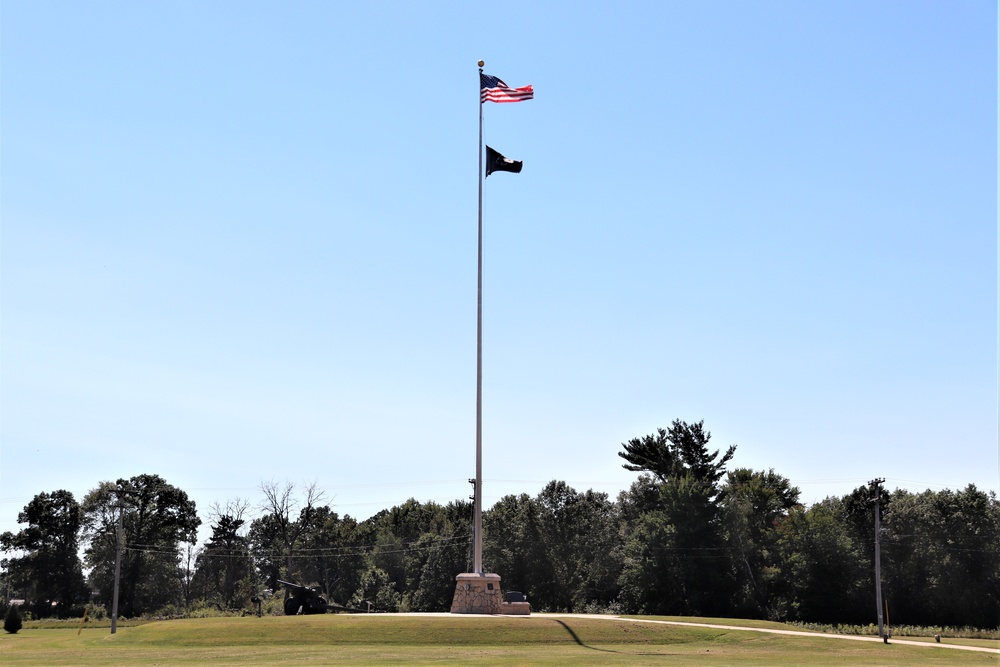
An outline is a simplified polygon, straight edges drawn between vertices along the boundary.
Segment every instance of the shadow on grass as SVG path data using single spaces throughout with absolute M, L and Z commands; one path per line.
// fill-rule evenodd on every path
M 570 635 L 576 644 L 584 648 L 595 651 L 619 654 L 634 655 L 674 655 L 669 653 L 655 652 L 626 652 L 607 649 L 603 649 L 587 645 L 582 641 L 571 627 L 562 620 L 552 619 L 566 630 Z

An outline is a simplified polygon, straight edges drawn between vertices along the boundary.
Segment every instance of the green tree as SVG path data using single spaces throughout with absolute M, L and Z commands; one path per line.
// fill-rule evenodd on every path
M 864 485 L 856 488 L 835 503 L 844 530 L 854 546 L 858 559 L 856 570 L 852 582 L 845 590 L 851 590 L 853 594 L 849 602 L 845 599 L 840 622 L 861 623 L 873 622 L 877 619 L 875 607 L 875 537 L 874 533 L 875 519 L 875 506 L 870 485 Z M 878 487 L 880 510 L 883 518 L 891 511 L 892 497 L 883 486 Z M 883 543 L 886 535 L 887 526 L 883 526 Z M 883 555 L 883 564 L 887 560 Z
M 256 518 L 251 522 L 247 535 L 248 546 L 259 578 L 265 587 L 273 591 L 280 591 L 282 587 L 277 580 L 285 578 L 287 565 L 285 544 L 282 538 L 282 532 L 278 520 L 270 513 Z
M 934 508 L 940 519 L 935 530 L 944 557 L 940 561 L 939 575 L 943 594 L 940 619 L 943 624 L 962 626 L 997 627 L 1000 620 L 1000 511 L 995 494 L 988 494 L 971 485 L 960 491 L 943 490 L 937 493 L 934 499 Z
M 333 538 L 333 543 L 338 546 L 335 560 L 326 580 L 327 590 L 331 600 L 347 601 L 358 588 L 367 563 L 367 550 L 370 543 L 370 534 L 352 517 L 346 515 L 337 521 Z
M 155 611 L 168 604 L 182 603 L 179 560 L 181 543 L 194 541 L 197 529 L 201 522 L 197 515 L 195 503 L 181 490 L 156 475 L 143 474 L 114 482 L 103 482 L 86 496 L 82 504 L 84 534 L 86 539 L 85 562 L 91 569 L 90 582 L 97 590 L 102 603 L 111 608 L 113 594 L 118 515 L 122 513 L 125 539 L 122 553 L 119 604 L 120 616 L 131 617 Z
M 868 586 L 870 581 L 863 569 L 868 565 L 844 520 L 845 513 L 842 499 L 829 498 L 811 506 L 808 510 L 797 507 L 790 509 L 788 520 L 778 523 L 778 544 L 782 572 L 780 594 L 789 618 L 793 620 L 828 623 L 863 622 L 874 614 L 874 589 Z M 861 602 L 869 602 L 864 608 L 872 610 L 867 616 L 863 614 Z
M 674 530 L 673 548 L 675 549 L 676 567 L 673 573 L 681 594 L 676 614 L 718 616 L 727 612 L 734 577 L 718 506 L 719 488 L 707 479 L 697 477 L 692 473 L 670 479 L 661 486 L 661 500 L 665 516 Z
M 888 509 L 883 515 L 882 568 L 885 597 L 890 601 L 894 617 L 898 611 L 909 623 L 935 625 L 940 617 L 940 597 L 946 593 L 940 590 L 940 565 L 945 558 L 944 550 L 946 543 L 939 539 L 941 518 L 935 509 L 934 492 L 929 490 L 918 494 L 897 490 L 891 494 L 892 500 Z
M 620 547 L 617 532 L 617 511 L 606 495 L 589 490 L 583 493 L 578 492 L 564 482 L 553 480 L 546 485 L 537 498 L 543 543 L 552 576 L 549 586 L 542 588 L 543 598 L 538 600 L 541 607 L 555 610 L 578 611 L 590 603 L 601 605 L 610 602 L 615 596 L 616 582 L 620 573 Z
M 756 617 L 779 620 L 783 613 L 773 585 L 781 579 L 780 560 L 777 545 L 779 524 L 786 519 L 790 510 L 799 506 L 799 489 L 791 485 L 790 481 L 772 469 L 765 472 L 742 468 L 729 472 L 722 495 L 723 513 L 736 582 L 732 611 L 740 617 Z
M 395 612 L 399 609 L 400 596 L 393 581 L 385 571 L 375 566 L 371 566 L 362 575 L 359 588 L 351 600 L 351 605 L 362 609 L 366 603 L 371 602 L 377 611 L 388 612 Z
M 542 608 L 557 611 L 574 611 L 574 594 L 582 585 L 582 581 L 575 537 L 577 531 L 586 527 L 576 523 L 573 508 L 576 503 L 577 492 L 562 481 L 550 481 L 535 498 L 538 504 L 542 538 L 551 579 L 533 596 L 536 604 Z
M 552 564 L 547 555 L 541 515 L 542 509 L 539 502 L 526 494 L 504 496 L 483 514 L 483 561 L 486 569 L 501 575 L 501 587 L 508 591 L 519 591 L 527 594 L 531 603 L 536 610 L 548 608 L 551 602 L 548 591 L 555 576 Z
M 627 490 L 620 492 L 617 499 L 617 503 L 622 523 L 627 526 L 633 525 L 645 514 L 652 511 L 662 510 L 660 495 L 660 482 L 650 474 L 640 474 Z
M 304 487 L 301 499 L 297 498 L 294 484 L 286 481 L 284 485 L 272 481 L 261 483 L 260 489 L 264 496 L 261 506 L 264 515 L 259 518 L 259 529 L 253 537 L 259 540 L 257 547 L 268 552 L 264 560 L 264 568 L 270 571 L 262 573 L 276 590 L 278 578 L 294 581 L 302 579 L 302 573 L 297 570 L 294 564 L 295 551 L 304 532 L 312 527 L 312 516 L 324 498 L 323 493 L 314 482 Z
M 52 615 L 66 616 L 73 612 L 73 607 L 86 601 L 88 594 L 83 574 L 82 564 L 78 554 L 81 517 L 80 507 L 70 491 L 60 490 L 50 493 L 40 493 L 18 514 L 17 521 L 27 526 L 16 533 L 6 532 L 0 535 L 0 545 L 4 552 L 19 554 L 2 562 L 15 589 L 22 591 L 35 617 L 44 617 Z
M 717 461 L 719 450 L 709 454 L 708 443 L 711 438 L 710 432 L 704 430 L 704 421 L 690 424 L 676 419 L 669 430 L 659 428 L 656 433 L 622 443 L 624 450 L 619 456 L 627 461 L 623 468 L 636 472 L 651 472 L 661 483 L 678 476 L 690 475 L 715 487 L 725 473 L 725 466 L 735 454 L 736 445 L 731 445 L 721 459 Z
M 708 447 L 711 435 L 700 421 L 691 425 L 676 419 L 669 430 L 658 429 L 656 433 L 621 444 L 625 450 L 618 455 L 627 461 L 623 466 L 627 470 L 651 473 L 655 477 L 658 500 L 655 504 L 657 514 L 648 522 L 632 523 L 648 531 L 651 525 L 658 526 L 649 535 L 665 534 L 664 527 L 670 526 L 671 545 L 637 540 L 635 535 L 627 536 L 626 542 L 634 547 L 625 560 L 626 581 L 633 581 L 651 576 L 658 581 L 668 576 L 674 583 L 671 588 L 676 597 L 639 602 L 645 608 L 655 604 L 659 613 L 678 613 L 704 615 L 724 613 L 728 606 L 733 580 L 720 517 L 721 479 L 725 473 L 725 466 L 733 457 L 737 445 L 731 445 L 720 459 L 718 450 L 710 453 Z M 637 564 L 651 562 L 670 569 L 669 573 L 644 574 L 631 571 Z M 666 548 L 672 551 L 671 558 L 664 557 Z M 638 490 L 648 486 L 643 481 Z M 652 500 L 643 496 L 643 502 Z
M 620 590 L 619 600 L 625 612 L 648 614 L 681 614 L 684 610 L 684 588 L 682 580 L 674 575 L 682 570 L 682 554 L 676 547 L 676 530 L 662 509 L 651 509 L 638 515 L 628 522 L 623 553 L 623 567 L 618 582 Z
M 428 559 L 436 552 L 435 558 L 444 557 L 457 566 L 465 560 L 459 551 L 447 549 L 442 553 L 440 548 L 449 540 L 467 544 L 471 506 L 462 503 L 445 506 L 432 502 L 423 504 L 411 498 L 402 504 L 378 513 L 364 523 L 374 532 L 375 539 L 371 554 L 371 564 L 385 572 L 394 584 L 402 602 L 412 606 L 418 598 L 421 605 L 430 604 L 439 605 L 436 601 L 444 595 L 443 588 L 448 587 L 454 593 L 454 571 L 447 579 L 442 578 L 442 564 L 426 568 Z M 421 588 L 426 590 L 418 595 Z
M 889 600 L 893 618 L 912 624 L 994 627 L 1000 622 L 1000 520 L 1000 507 L 994 494 L 988 494 L 971 485 L 963 490 L 926 491 L 916 495 L 903 490 L 894 492 L 883 518 L 883 567 L 884 595 Z
M 222 507 L 216 504 L 212 509 L 212 535 L 197 557 L 196 570 L 192 586 L 200 597 L 223 610 L 238 609 L 244 606 L 249 599 L 257 593 L 246 535 L 244 516 L 249 504 L 238 499 Z
M 311 511 L 307 517 L 300 516 L 300 521 L 309 521 L 300 536 L 295 565 L 299 578 L 303 581 L 319 587 L 328 600 L 344 605 L 358 589 L 361 577 L 367 567 L 367 546 L 363 544 L 364 534 L 356 520 L 349 516 L 341 517 L 328 506 L 320 506 Z
M 464 505 L 462 513 L 465 517 L 465 521 L 453 522 L 437 531 L 425 533 L 413 546 L 413 553 L 419 556 L 420 569 L 415 588 L 410 593 L 410 608 L 414 611 L 449 611 L 455 590 L 455 574 L 468 570 L 468 554 L 471 541 L 469 513 L 472 503 L 455 503 L 460 506 Z
M 17 605 L 10 604 L 8 607 L 4 620 L 4 630 L 10 634 L 16 634 L 22 627 L 22 619 Z
M 503 589 L 525 592 L 535 610 L 568 611 L 582 610 L 589 605 L 606 606 L 617 597 L 617 581 L 621 568 L 621 547 L 619 538 L 617 506 L 604 494 L 590 490 L 580 493 L 562 481 L 553 480 L 533 499 L 524 494 L 504 497 L 484 514 L 484 561 L 490 570 L 501 574 Z
M 429 525 L 416 542 L 409 545 L 407 552 L 408 586 L 405 600 L 412 611 L 449 611 L 455 590 L 455 574 L 469 570 L 469 551 L 471 544 L 471 522 L 472 503 L 465 501 L 453 501 L 444 506 L 433 503 L 427 504 L 436 507 Z

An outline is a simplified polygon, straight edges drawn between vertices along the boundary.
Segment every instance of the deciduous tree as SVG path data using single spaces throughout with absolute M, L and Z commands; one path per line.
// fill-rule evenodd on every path
M 294 483 L 286 481 L 283 485 L 273 481 L 261 483 L 260 489 L 265 498 L 259 507 L 262 511 L 260 536 L 268 542 L 264 547 L 273 551 L 279 544 L 284 553 L 284 564 L 275 572 L 273 585 L 277 587 L 276 580 L 280 577 L 286 580 L 293 580 L 301 578 L 294 566 L 294 552 L 303 531 L 310 527 L 312 514 L 324 499 L 324 494 L 314 482 L 304 487 L 301 500 L 296 497 Z M 275 553 L 268 558 L 272 566 L 280 562 Z
M 844 522 L 843 501 L 836 498 L 829 498 L 806 509 L 794 508 L 790 511 L 788 520 L 778 524 L 782 593 L 789 618 L 795 620 L 828 623 L 860 623 L 864 619 L 874 617 L 874 589 L 869 586 L 870 579 L 864 569 L 868 564 Z
M 16 533 L 6 532 L 0 535 L 0 545 L 5 553 L 17 554 L 3 561 L 11 583 L 26 597 L 34 616 L 68 615 L 75 606 L 86 601 L 88 594 L 84 579 L 81 561 L 78 554 L 81 517 L 80 507 L 70 491 L 58 490 L 51 493 L 40 493 L 18 514 L 17 521 L 27 526 Z
M 761 471 L 740 468 L 729 473 L 724 489 L 722 505 L 727 538 L 736 582 L 733 603 L 734 610 L 741 617 L 759 617 L 779 620 L 782 613 L 773 584 L 781 576 L 779 555 L 777 550 L 778 524 L 787 518 L 789 510 L 798 506 L 799 490 L 790 481 L 773 470 Z
M 251 579 L 253 572 L 246 535 L 246 514 L 249 508 L 249 502 L 237 498 L 224 506 L 214 505 L 210 512 L 212 520 L 212 535 L 198 555 L 196 573 L 193 585 L 201 597 L 222 609 L 237 609 L 243 607 L 256 592 L 256 587 Z
M 179 564 L 181 542 L 194 542 L 200 521 L 194 501 L 190 500 L 185 492 L 156 475 L 144 474 L 114 482 L 103 482 L 86 496 L 82 504 L 84 533 L 87 545 L 85 552 L 86 563 L 91 569 L 91 584 L 98 589 L 101 600 L 109 609 L 112 605 L 118 517 L 121 511 L 125 536 L 122 554 L 119 603 L 120 616 L 128 617 L 156 611 L 166 605 L 182 603 Z
M 554 578 L 552 565 L 546 553 L 544 530 L 542 524 L 540 504 L 533 498 L 524 493 L 503 497 L 483 514 L 484 539 L 483 544 L 483 558 L 485 569 L 501 574 L 501 587 L 506 590 L 526 593 L 535 610 L 539 610 L 550 603 L 547 592 Z

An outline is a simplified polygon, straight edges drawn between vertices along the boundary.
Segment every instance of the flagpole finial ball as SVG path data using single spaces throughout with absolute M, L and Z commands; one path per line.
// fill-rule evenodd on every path
M 479 60 L 478 62 L 478 66 L 481 67 L 485 66 L 484 65 L 484 61 L 483 60 Z

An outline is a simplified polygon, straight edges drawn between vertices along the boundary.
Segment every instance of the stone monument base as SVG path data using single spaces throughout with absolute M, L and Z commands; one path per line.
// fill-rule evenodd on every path
M 456 575 L 456 587 L 450 612 L 457 614 L 501 614 L 503 598 L 500 588 L 500 575 L 491 573 L 465 573 Z

